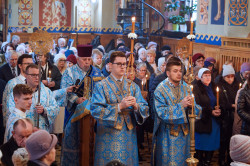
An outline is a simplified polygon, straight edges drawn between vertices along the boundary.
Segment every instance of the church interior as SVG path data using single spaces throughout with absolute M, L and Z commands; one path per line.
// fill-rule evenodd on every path
M 80 45 L 93 45 L 93 48 L 102 45 L 106 53 L 116 48 L 118 43 L 116 43 L 117 39 L 124 39 L 124 44 L 130 53 L 134 51 L 134 43 L 141 43 L 146 50 L 150 41 L 157 43 L 156 51 L 167 45 L 171 48 L 170 51 L 174 56 L 182 57 L 192 64 L 192 56 L 199 53 L 206 57 L 212 57 L 216 62 L 214 67 L 218 69 L 218 73 L 222 73 L 224 64 L 228 62 L 232 63 L 235 72 L 240 72 L 242 64 L 250 62 L 250 25 L 248 19 L 250 16 L 250 0 L 0 0 L 0 44 L 1 48 L 0 61 L 1 65 L 5 63 L 4 44 L 11 42 L 12 37 L 16 35 L 20 37 L 19 43 L 31 42 L 39 31 L 45 32 L 52 44 L 47 46 L 49 50 L 59 46 L 59 39 L 63 38 L 66 42 L 64 46 L 68 48 Z M 154 148 L 152 145 L 152 131 L 145 129 L 142 134 L 143 143 L 138 145 L 139 151 L 139 166 L 147 166 L 151 165 L 151 154 Z M 94 165 L 90 155 L 81 154 L 80 166 Z M 56 161 L 58 165 L 64 165 L 61 162 L 61 143 L 56 146 Z M 215 166 L 219 165 L 219 150 L 214 153 L 211 165 Z M 188 67 L 186 72 L 193 72 L 193 68 Z M 189 80 L 192 76 L 188 75 L 186 79 Z M 137 36 L 131 38 L 131 33 Z M 63 136 L 58 137 L 58 139 L 62 138 Z

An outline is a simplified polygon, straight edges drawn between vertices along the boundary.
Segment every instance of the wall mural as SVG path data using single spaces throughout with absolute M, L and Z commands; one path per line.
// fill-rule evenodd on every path
M 39 9 L 40 7 L 39 14 L 39 25 L 42 26 L 49 26 L 56 27 L 67 26 L 71 26 L 71 0 L 39 0 Z
M 199 19 L 199 24 L 208 24 L 208 12 L 209 0 L 200 0 L 200 10 L 199 8 L 200 12 Z
M 90 27 L 91 25 L 91 4 L 90 0 L 78 0 L 77 11 L 78 18 L 77 16 L 78 22 L 77 20 L 78 24 L 78 27 Z
M 18 9 L 18 25 L 33 25 L 33 20 L 32 22 L 33 16 L 33 0 L 19 0 Z
M 211 24 L 224 25 L 225 8 L 225 0 L 212 0 L 212 5 L 211 20 Z
M 248 12 L 248 0 L 230 0 L 229 5 L 229 12 L 228 25 L 233 26 L 247 26 Z

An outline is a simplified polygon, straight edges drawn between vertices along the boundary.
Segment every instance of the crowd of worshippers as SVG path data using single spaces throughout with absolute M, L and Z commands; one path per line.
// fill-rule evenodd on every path
M 62 145 L 61 160 L 61 165 L 79 165 L 79 160 L 80 130 L 78 116 L 71 115 L 72 110 L 80 113 L 82 108 L 91 110 L 86 114 L 90 114 L 97 120 L 95 147 L 95 165 L 108 165 L 113 162 L 122 165 L 138 165 L 138 160 L 143 160 L 139 151 L 144 147 L 144 132 L 153 133 L 151 165 L 185 165 L 185 161 L 190 155 L 190 135 L 188 117 L 191 105 L 191 93 L 194 93 L 196 118 L 195 125 L 195 156 L 199 161 L 200 166 L 210 166 L 214 151 L 219 151 L 219 166 L 250 164 L 250 62 L 241 63 L 241 68 L 239 72 L 234 71 L 234 61 L 228 61 L 222 66 L 222 70 L 219 74 L 215 58 L 198 53 L 192 55 L 194 77 L 193 84 L 193 92 L 190 92 L 190 87 L 183 78 L 189 68 L 187 59 L 176 56 L 171 51 L 171 47 L 167 45 L 160 48 L 156 42 L 150 41 L 146 46 L 137 42 L 134 47 L 134 65 L 127 66 L 131 54 L 123 39 L 117 38 L 116 49 L 106 52 L 102 44 L 96 47 L 84 46 L 66 48 L 66 41 L 63 37 L 58 40 L 58 46 L 54 45 L 52 50 L 47 54 L 38 56 L 33 53 L 28 42 L 20 44 L 20 36 L 14 35 L 10 43 L 6 42 L 2 43 L 1 51 L 5 56 L 6 63 L 0 67 L 0 99 L 1 103 L 0 126 L 1 161 L 5 166 L 20 165 L 56 165 L 55 158 L 55 148 L 56 144 Z M 38 61 L 41 61 L 41 89 L 39 98 L 39 72 Z M 219 87 L 219 106 L 217 106 L 216 87 Z M 114 148 L 110 146 L 110 140 L 120 145 Z M 76 93 L 76 89 L 80 89 L 83 81 L 84 89 Z M 125 112 L 134 110 L 134 114 Z M 91 81 L 85 80 L 87 76 Z M 35 125 L 39 123 L 39 128 Z

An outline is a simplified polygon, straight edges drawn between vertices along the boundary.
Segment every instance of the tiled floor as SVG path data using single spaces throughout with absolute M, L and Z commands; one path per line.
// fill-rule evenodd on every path
M 143 160 L 139 162 L 139 165 L 142 166 L 150 166 L 151 155 L 152 147 L 152 135 L 150 132 L 148 135 L 148 140 L 147 137 L 146 133 L 144 133 L 145 141 L 143 144 L 144 148 L 142 149 L 140 149 L 140 154 Z M 59 166 L 60 164 L 61 147 L 60 146 L 56 146 L 56 154 L 57 152 L 56 159 L 57 165 Z M 214 166 L 218 166 L 218 152 L 216 151 L 213 158 L 212 163 L 211 165 Z

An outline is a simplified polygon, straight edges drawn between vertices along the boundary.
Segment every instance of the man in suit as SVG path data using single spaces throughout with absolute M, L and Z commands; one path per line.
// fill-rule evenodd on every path
M 0 67 L 0 79 L 4 80 L 6 83 L 11 79 L 19 75 L 20 73 L 20 71 L 18 67 L 17 66 L 18 54 L 14 51 L 9 51 L 6 55 L 5 54 L 7 63 Z

